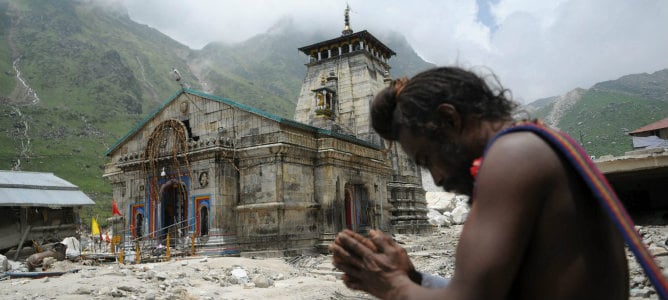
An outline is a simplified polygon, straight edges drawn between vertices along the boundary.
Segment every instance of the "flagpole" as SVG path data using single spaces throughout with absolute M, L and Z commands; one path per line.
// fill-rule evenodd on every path
M 97 221 L 98 218 L 99 220 L 99 215 L 96 215 L 96 220 L 97 229 L 100 240 L 99 247 L 99 252 L 97 253 L 102 253 L 101 245 L 102 237 L 101 229 L 99 225 L 99 221 Z

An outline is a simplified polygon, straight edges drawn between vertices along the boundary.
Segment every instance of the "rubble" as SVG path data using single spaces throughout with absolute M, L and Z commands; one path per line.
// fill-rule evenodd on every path
M 134 264 L 102 263 L 93 266 L 85 265 L 83 260 L 74 262 L 67 260 L 54 262 L 49 271 L 65 272 L 61 276 L 39 279 L 14 278 L 0 281 L 0 299 L 7 299 L 86 299 L 90 298 L 101 299 L 121 298 L 138 299 L 257 299 L 262 298 L 285 299 L 375 299 L 365 293 L 348 290 L 341 280 L 341 273 L 332 267 L 330 255 L 319 255 L 263 259 L 236 257 L 197 257 L 175 258 L 167 262 Z M 436 227 L 432 234 L 417 235 L 407 234 L 394 234 L 394 239 L 406 248 L 416 267 L 419 271 L 451 278 L 454 271 L 454 256 L 458 239 L 463 225 L 456 225 Z M 629 264 L 629 292 L 632 300 L 653 300 L 659 298 L 630 251 L 627 252 Z M 659 249 L 666 249 L 665 241 L 668 236 L 665 226 L 637 226 L 638 230 L 656 253 L 660 253 Z M 27 271 L 25 264 L 8 260 L 8 266 L 14 271 Z M 659 254 L 655 259 L 664 270 L 668 270 L 668 255 Z M 80 269 L 78 273 L 66 272 L 73 269 Z M 51 291 L 56 289 L 60 292 L 54 295 Z
M 52 248 L 42 252 L 33 254 L 26 260 L 29 271 L 33 271 L 37 267 L 41 266 L 44 271 L 50 268 L 51 264 L 52 266 L 55 261 L 61 261 L 65 259 L 66 255 L 66 251 L 67 245 L 60 243 L 56 243 Z
M 457 195 L 446 192 L 426 192 L 426 199 L 429 207 L 429 211 L 427 215 L 429 223 L 438 227 L 442 227 L 443 226 L 448 227 L 453 224 L 463 224 L 467 217 L 470 209 L 468 203 L 468 197 L 463 195 Z

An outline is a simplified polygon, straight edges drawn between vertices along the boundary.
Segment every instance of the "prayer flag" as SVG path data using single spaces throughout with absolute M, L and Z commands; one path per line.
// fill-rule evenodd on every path
M 114 215 L 123 216 L 118 208 L 117 204 L 115 200 L 116 199 L 112 199 L 112 215 Z
M 97 235 L 101 233 L 100 230 L 99 225 L 94 217 L 92 219 L 91 231 L 92 230 L 91 234 L 93 235 Z

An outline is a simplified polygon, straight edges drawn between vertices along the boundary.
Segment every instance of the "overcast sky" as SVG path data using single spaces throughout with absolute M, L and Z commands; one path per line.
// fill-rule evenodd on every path
M 235 43 L 265 32 L 280 19 L 290 16 L 294 23 L 302 28 L 323 29 L 331 28 L 332 38 L 336 37 L 343 27 L 343 13 L 347 2 L 351 8 L 351 26 L 354 31 L 369 30 L 372 34 L 388 28 L 403 34 L 422 58 L 438 65 L 456 65 L 468 68 L 486 67 L 496 73 L 504 87 L 511 89 L 516 100 L 526 103 L 541 98 L 563 94 L 577 87 L 588 88 L 596 82 L 614 79 L 624 75 L 644 72 L 651 73 L 668 67 L 668 0 L 441 0 L 425 1 L 351 0 L 347 1 L 285 0 L 265 1 L 253 0 L 120 0 L 125 2 L 131 19 L 153 27 L 194 49 L 199 49 L 211 41 Z

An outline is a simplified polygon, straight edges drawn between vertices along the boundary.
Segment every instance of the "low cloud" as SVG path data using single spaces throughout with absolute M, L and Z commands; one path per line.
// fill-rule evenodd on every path
M 366 29 L 372 32 L 391 30 L 402 33 L 425 60 L 441 65 L 454 64 L 469 68 L 484 66 L 496 73 L 504 86 L 511 89 L 517 100 L 526 102 L 545 97 L 562 94 L 576 87 L 588 88 L 596 82 L 613 79 L 628 74 L 646 72 L 650 73 L 668 67 L 668 2 L 661 0 L 592 0 L 588 1 L 568 0 L 544 1 L 522 0 L 473 0 L 401 2 L 374 0 L 351 0 L 351 25 L 354 30 Z M 345 2 L 297 0 L 272 1 L 214 0 L 183 1 L 171 0 L 148 0 L 136 1 L 124 0 L 132 19 L 155 28 L 194 49 L 198 49 L 213 41 L 236 43 L 268 30 L 274 24 L 288 15 L 301 29 L 330 32 L 333 36 L 341 34 Z M 479 9 L 489 9 L 484 15 L 491 19 L 479 20 Z M 491 2 L 483 6 L 477 4 L 483 2 Z

